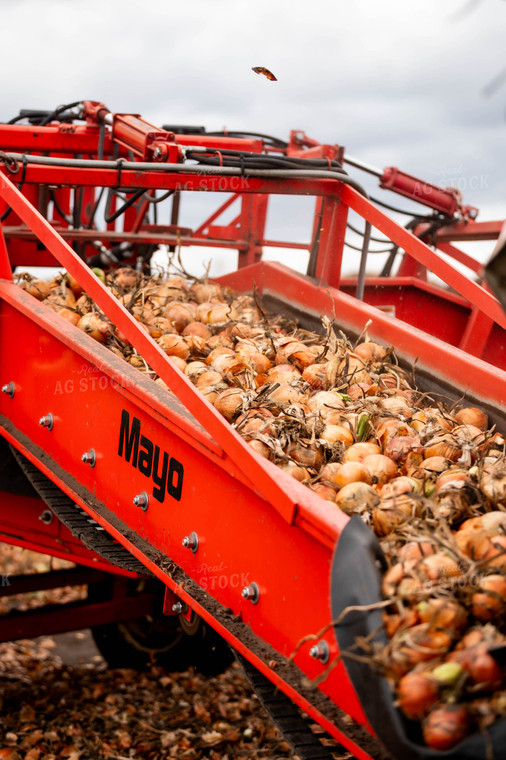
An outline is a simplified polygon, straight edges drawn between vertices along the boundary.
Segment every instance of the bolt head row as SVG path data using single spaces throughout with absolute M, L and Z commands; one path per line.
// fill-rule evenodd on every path
M 187 536 L 182 539 L 182 547 L 190 549 L 194 553 L 196 553 L 198 549 L 199 544 L 198 535 L 193 531 Z
M 7 395 L 11 398 L 13 398 L 15 393 L 15 387 L 13 382 L 6 383 L 8 384 L 3 385 L 1 389 L 3 393 Z
M 48 414 L 44 416 L 39 419 L 39 424 L 49 430 L 52 430 L 54 422 L 53 414 L 49 413 Z
M 94 450 L 93 448 L 88 451 L 83 453 L 81 457 L 82 462 L 86 464 L 90 464 L 88 465 L 93 468 L 95 466 L 96 462 L 96 455 Z
M 249 601 L 254 604 L 258 602 L 260 594 L 258 585 L 254 582 L 249 585 L 243 588 L 241 593 L 243 598 Z
M 311 647 L 309 651 L 309 656 L 320 661 L 322 664 L 326 664 L 329 660 L 330 652 L 328 642 L 322 639 L 316 644 Z
M 144 511 L 146 511 L 149 505 L 149 497 L 146 491 L 142 491 L 140 494 L 136 495 L 133 499 L 133 504 L 138 507 L 140 507 Z

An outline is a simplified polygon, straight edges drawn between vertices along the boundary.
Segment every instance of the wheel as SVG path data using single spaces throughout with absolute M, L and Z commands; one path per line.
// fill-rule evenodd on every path
M 204 675 L 216 675 L 222 672 L 230 665 L 234 658 L 232 651 L 226 642 L 198 616 L 193 613 L 190 622 L 181 616 L 160 614 L 155 617 L 148 616 L 130 621 L 106 624 L 92 628 L 92 634 L 98 649 L 111 668 L 127 667 L 142 670 L 153 664 L 158 664 L 172 672 L 181 672 L 192 666 Z M 133 581 L 132 593 L 144 591 L 154 586 L 160 597 L 159 609 L 162 609 L 164 586 L 155 579 L 143 578 Z M 112 582 L 90 585 L 88 597 L 92 601 L 102 601 L 110 597 L 112 590 Z

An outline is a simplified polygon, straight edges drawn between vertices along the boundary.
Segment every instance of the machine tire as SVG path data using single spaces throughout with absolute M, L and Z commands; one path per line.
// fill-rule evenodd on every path
M 154 663 L 174 672 L 181 672 L 192 666 L 200 673 L 211 676 L 221 673 L 230 665 L 234 658 L 232 651 L 222 638 L 198 616 L 193 615 L 190 623 L 181 616 L 175 615 L 169 616 L 161 614 L 155 617 L 148 616 L 130 621 L 106 624 L 92 628 L 92 634 L 98 649 L 110 667 L 117 668 L 129 667 L 142 671 Z M 111 584 L 101 583 L 89 587 L 89 598 L 93 601 L 103 601 L 111 592 Z M 143 578 L 132 581 L 136 586 L 131 592 L 146 590 L 147 586 L 154 586 L 163 594 L 164 585 L 155 579 Z M 162 601 L 162 595 L 160 601 L 160 610 Z

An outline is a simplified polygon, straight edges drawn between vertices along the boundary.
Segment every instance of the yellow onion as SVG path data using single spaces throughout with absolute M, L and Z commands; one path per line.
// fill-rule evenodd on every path
M 179 302 L 171 304 L 164 310 L 163 315 L 173 323 L 175 328 L 178 332 L 182 332 L 187 325 L 195 321 L 196 315 L 196 310 L 194 309 L 192 304 Z
M 190 353 L 189 347 L 184 338 L 176 334 L 164 334 L 155 341 L 165 353 L 170 356 L 178 356 L 183 359 L 187 359 Z
M 220 373 L 214 370 L 206 369 L 208 370 L 198 375 L 197 379 L 195 381 L 195 385 L 198 387 L 210 386 L 215 385 L 221 382 L 223 378 Z
M 372 487 L 366 483 L 357 481 L 348 484 L 341 488 L 336 497 L 336 504 L 344 511 L 349 514 L 370 512 L 379 502 L 379 497 Z
M 331 444 L 339 442 L 343 443 L 345 445 L 352 445 L 354 438 L 350 430 L 340 425 L 330 424 L 326 424 L 319 437 L 321 441 Z
M 187 364 L 185 368 L 185 373 L 193 382 L 200 375 L 208 370 L 208 366 L 202 361 L 192 361 Z
M 398 464 L 404 463 L 410 453 L 421 454 L 424 450 L 417 435 L 413 436 L 401 435 L 403 436 L 396 436 L 390 439 L 384 448 L 384 454 Z
M 343 458 L 343 462 L 354 461 L 363 463 L 365 458 L 368 456 L 381 453 L 380 447 L 374 443 L 370 442 L 360 442 L 351 445 L 345 452 Z
M 341 465 L 333 475 L 329 479 L 337 485 L 343 487 L 351 483 L 358 482 L 371 483 L 371 477 L 368 471 L 364 465 L 358 462 L 346 462 Z
M 289 384 L 300 380 L 301 376 L 298 370 L 289 364 L 282 364 L 273 367 L 267 371 L 267 376 L 268 382 L 284 384 Z
M 328 414 L 336 410 L 341 410 L 345 408 L 344 400 L 335 392 L 329 391 L 320 391 L 313 394 L 309 399 L 307 403 L 308 409 L 313 412 L 317 412 L 324 418 L 328 416 Z
M 480 485 L 482 491 L 493 504 L 504 504 L 506 501 L 506 466 L 501 463 L 487 472 L 484 472 L 481 478 Z
M 196 301 L 200 304 L 211 301 L 214 299 L 222 299 L 222 290 L 218 285 L 211 283 L 196 283 L 190 288 Z
M 319 474 L 321 480 L 335 484 L 336 482 L 335 478 L 337 473 L 341 468 L 342 464 L 338 462 L 329 462 L 322 467 Z
M 62 318 L 74 325 L 78 325 L 81 318 L 81 315 L 77 311 L 64 308 L 60 308 L 57 312 Z
M 309 480 L 310 476 L 309 470 L 293 461 L 289 460 L 279 464 L 280 469 L 281 469 L 289 475 L 300 482 L 302 482 L 305 480 Z
M 279 407 L 282 408 L 286 406 L 295 404 L 301 397 L 300 392 L 295 388 L 287 384 L 283 384 L 269 392 L 267 399 L 274 404 Z
M 435 553 L 435 548 L 433 544 L 427 541 L 410 541 L 401 547 L 398 552 L 399 559 L 404 560 L 414 559 L 415 560 L 422 559 L 427 556 L 431 555 Z
M 191 335 L 195 335 L 200 337 L 207 341 L 208 341 L 211 336 L 211 333 L 208 327 L 201 322 L 193 321 L 186 325 L 181 332 L 182 336 Z
M 314 364 L 316 359 L 321 353 L 321 346 L 312 346 L 302 345 L 302 348 L 299 348 L 290 355 L 290 362 L 292 363 L 301 371 L 312 364 Z
M 39 301 L 43 301 L 51 293 L 51 287 L 49 283 L 44 280 L 38 280 L 35 278 L 28 276 L 18 282 L 19 286 L 28 293 Z
M 388 498 L 406 493 L 419 493 L 421 489 L 419 481 L 409 476 L 398 476 L 383 485 L 380 492 L 382 498 Z
M 432 706 L 439 701 L 439 690 L 437 682 L 433 679 L 429 673 L 410 672 L 403 676 L 400 680 L 397 687 L 397 693 L 399 706 L 405 716 L 412 720 L 420 720 L 428 714 Z
M 441 456 L 453 462 L 458 460 L 462 453 L 462 449 L 455 442 L 451 435 L 445 434 L 434 437 L 425 446 L 425 459 L 437 456 Z
M 305 367 L 302 373 L 302 379 L 313 389 L 322 389 L 324 390 L 330 387 L 327 378 L 327 363 L 314 363 L 316 364 L 311 364 Z
M 117 270 L 114 274 L 114 281 L 117 286 L 125 290 L 130 289 L 137 284 L 140 278 L 139 274 L 133 269 L 129 267 L 122 267 Z
M 381 408 L 393 414 L 402 416 L 408 419 L 412 414 L 412 410 L 405 398 L 397 395 L 385 398 L 381 398 L 380 403 Z
M 486 430 L 488 427 L 488 416 L 482 411 L 474 407 L 466 407 L 461 409 L 454 415 L 456 421 L 460 424 L 471 425 L 482 430 Z
M 365 457 L 362 462 L 369 472 L 373 483 L 383 484 L 395 477 L 398 473 L 397 467 L 394 461 L 389 457 L 382 454 L 372 454 Z
M 372 379 L 365 367 L 363 360 L 357 355 L 353 353 L 349 353 L 341 362 L 338 367 L 339 374 L 343 376 L 348 385 L 351 384 L 361 383 L 372 384 Z
M 430 712 L 423 725 L 423 737 L 426 745 L 431 749 L 443 751 L 449 750 L 464 739 L 468 735 L 471 725 L 471 721 L 468 709 L 465 705 L 449 704 L 445 704 L 436 707 Z
M 284 338 L 277 342 L 277 349 L 275 359 L 276 364 L 284 364 L 288 363 L 291 355 L 297 351 L 305 348 L 304 344 L 292 337 Z
M 78 322 L 77 327 L 82 330 L 100 343 L 105 343 L 112 333 L 111 325 L 100 318 L 97 314 L 90 312 L 82 317 Z
M 363 360 L 378 362 L 383 360 L 386 355 L 386 350 L 378 344 L 371 341 L 366 341 L 354 347 L 354 354 Z
M 480 578 L 478 589 L 472 596 L 472 612 L 475 618 L 482 622 L 488 622 L 495 619 L 499 620 L 504 619 L 506 612 L 506 576 L 497 574 L 493 574 Z
M 242 389 L 234 388 L 228 388 L 220 392 L 217 395 L 214 405 L 218 412 L 229 420 L 233 419 L 237 412 L 241 409 L 244 402 L 244 393 Z
M 304 443 L 299 440 L 289 444 L 286 450 L 287 455 L 304 467 L 316 468 L 320 467 L 323 461 L 323 455 L 321 451 L 313 446 Z
M 450 578 L 462 575 L 462 571 L 457 562 L 446 554 L 437 553 L 426 557 L 418 563 L 417 568 L 420 575 L 431 581 L 443 582 Z
M 257 439 L 250 439 L 247 443 L 256 453 L 263 457 L 267 459 L 272 459 L 272 449 L 264 442 Z
M 328 501 L 335 502 L 336 493 L 336 489 L 329 485 L 321 483 L 310 484 L 309 487 L 310 489 L 323 499 Z

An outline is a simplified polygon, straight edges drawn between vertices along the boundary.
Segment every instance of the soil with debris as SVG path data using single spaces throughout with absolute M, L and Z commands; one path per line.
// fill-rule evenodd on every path
M 60 636 L 18 641 L 0 644 L 0 760 L 79 760 L 109 758 L 119 760 L 162 760 L 166 758 L 226 760 L 243 760 L 297 758 L 267 716 L 237 664 L 218 677 L 208 678 L 190 671 L 173 674 L 157 666 L 141 673 L 128 669 L 110 669 L 92 647 L 89 632 L 78 632 Z M 69 567 L 68 563 L 16 547 L 0 544 L 0 559 L 4 580 L 16 574 Z M 0 613 L 31 608 L 47 603 L 61 603 L 84 597 L 85 588 L 67 588 L 0 598 Z

